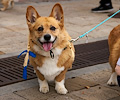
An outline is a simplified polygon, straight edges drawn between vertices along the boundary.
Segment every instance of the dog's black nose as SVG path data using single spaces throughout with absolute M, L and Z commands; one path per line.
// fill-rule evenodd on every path
M 45 36 L 44 34 L 44 38 L 47 42 L 48 41 L 51 39 L 51 35 L 47 34 Z

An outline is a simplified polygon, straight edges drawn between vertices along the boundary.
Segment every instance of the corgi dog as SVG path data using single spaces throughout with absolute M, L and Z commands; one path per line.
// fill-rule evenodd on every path
M 110 33 L 110 34 L 108 38 L 109 50 L 110 54 L 109 59 L 109 63 L 110 63 L 112 69 L 112 73 L 110 78 L 108 82 L 106 83 L 109 85 L 118 85 L 117 76 L 116 71 L 115 73 L 115 68 L 118 60 L 120 56 L 120 25 L 116 26 Z
M 58 3 L 53 6 L 51 13 L 49 16 L 50 17 L 44 17 L 40 16 L 34 7 L 30 6 L 27 8 L 26 17 L 27 22 L 30 34 L 29 35 L 29 39 L 30 51 L 31 51 L 36 54 L 36 58 L 34 58 L 30 57 L 30 63 L 34 68 L 34 70 L 38 78 L 39 86 L 40 86 L 39 91 L 43 93 L 45 93 L 49 92 L 49 88 L 48 81 L 55 81 L 55 90 L 60 94 L 65 94 L 68 92 L 64 85 L 65 79 L 65 75 L 68 69 L 71 68 L 72 68 L 72 64 L 74 60 L 75 54 L 75 52 L 73 44 L 70 42 L 71 38 L 67 32 L 64 27 L 64 17 L 63 10 L 60 4 Z
M 1 11 L 5 11 L 8 7 L 10 4 L 13 9 L 14 4 L 14 0 L 0 0 L 3 6 L 3 8 L 0 8 Z

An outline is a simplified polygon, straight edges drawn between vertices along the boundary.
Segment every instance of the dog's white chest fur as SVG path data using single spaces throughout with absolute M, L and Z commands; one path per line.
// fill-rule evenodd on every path
M 53 60 L 50 56 L 49 58 L 47 57 L 44 62 L 44 63 L 41 67 L 37 67 L 37 68 L 44 76 L 46 80 L 50 81 L 54 80 L 55 77 L 61 73 L 61 71 L 65 70 L 64 69 L 64 65 L 63 67 L 58 67 L 57 64 L 60 53 L 61 55 L 62 50 L 58 49 L 54 49 L 56 50 L 53 50 L 55 56 Z

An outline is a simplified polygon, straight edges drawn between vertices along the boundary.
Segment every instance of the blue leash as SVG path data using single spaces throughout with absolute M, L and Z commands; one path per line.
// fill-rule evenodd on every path
M 27 65 L 27 66 L 24 66 L 23 73 L 23 79 L 25 79 L 26 81 L 27 77 L 27 69 L 28 63 L 29 65 L 29 60 L 28 58 Z M 33 57 L 34 59 L 36 56 L 36 54 L 32 53 L 34 52 L 29 51 L 29 52 L 29 56 Z M 28 52 L 27 50 L 24 50 L 23 52 L 18 55 L 18 58 L 24 53 Z
M 69 42 L 74 42 L 78 40 L 78 39 L 83 37 L 98 27 L 107 21 L 114 16 L 120 12 L 120 10 L 119 10 L 112 15 L 97 25 L 90 30 L 80 36 L 75 39 L 73 39 Z

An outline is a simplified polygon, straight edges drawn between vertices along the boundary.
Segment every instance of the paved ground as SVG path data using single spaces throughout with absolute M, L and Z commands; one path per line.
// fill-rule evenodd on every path
M 102 64 L 89 67 L 77 70 L 70 71 L 67 73 L 66 80 L 66 86 L 70 92 L 66 95 L 57 95 L 54 89 L 52 84 L 50 90 L 51 91 L 47 94 L 43 94 L 38 91 L 38 84 L 37 79 L 30 80 L 2 87 L 0 87 L 0 100 L 55 100 L 107 100 L 120 100 L 120 88 L 116 86 L 112 87 L 106 85 L 106 83 L 110 77 L 111 71 L 110 67 L 108 63 L 104 63 L 106 64 Z M 21 51 L 26 49 L 27 42 L 28 30 L 26 23 L 25 15 L 27 6 L 30 5 L 34 6 L 38 11 L 41 16 L 47 16 L 49 15 L 53 5 L 56 3 L 54 2 L 39 2 L 36 0 L 33 2 L 32 0 L 28 1 L 21 0 L 21 2 L 20 3 L 16 3 L 15 7 L 12 9 L 7 10 L 4 12 L 0 12 L 0 51 L 3 53 L 10 53 L 15 54 L 15 52 L 21 52 Z M 65 16 L 65 24 L 66 28 L 72 37 L 74 38 L 80 35 L 89 30 L 102 21 L 107 18 L 109 13 L 91 13 L 90 9 L 94 7 L 98 6 L 98 4 L 99 0 L 74 0 L 70 1 L 64 1 L 59 2 L 63 5 Z M 107 39 L 109 33 L 113 28 L 119 24 L 120 20 L 120 19 L 111 19 L 101 26 L 89 34 L 89 41 L 95 41 L 105 39 Z M 113 5 L 116 12 L 119 8 L 120 4 L 120 0 L 113 0 Z M 74 80 L 73 80 L 67 78 L 78 77 L 78 82 L 74 84 Z M 77 43 L 85 43 L 86 38 L 83 38 L 76 42 Z M 90 86 L 90 88 L 86 90 L 85 86 Z M 12 54 L 8 54 L 5 56 L 9 55 L 10 56 Z M 1 8 L 3 6 L 1 5 L 0 5 Z
M 60 95 L 55 92 L 54 86 L 51 82 L 50 85 L 50 92 L 46 94 L 43 94 L 39 92 L 38 84 L 37 79 L 28 80 L 28 81 L 21 82 L 14 84 L 1 87 L 0 88 L 0 100 L 120 100 L 120 88 L 117 86 L 115 86 L 111 87 L 106 85 L 106 83 L 108 80 L 110 76 L 111 72 L 111 70 L 108 63 L 103 63 L 105 64 L 101 64 L 80 69 L 67 72 L 66 77 L 66 86 L 69 92 L 67 95 Z M 91 87 L 88 89 L 85 87 L 87 86 Z

